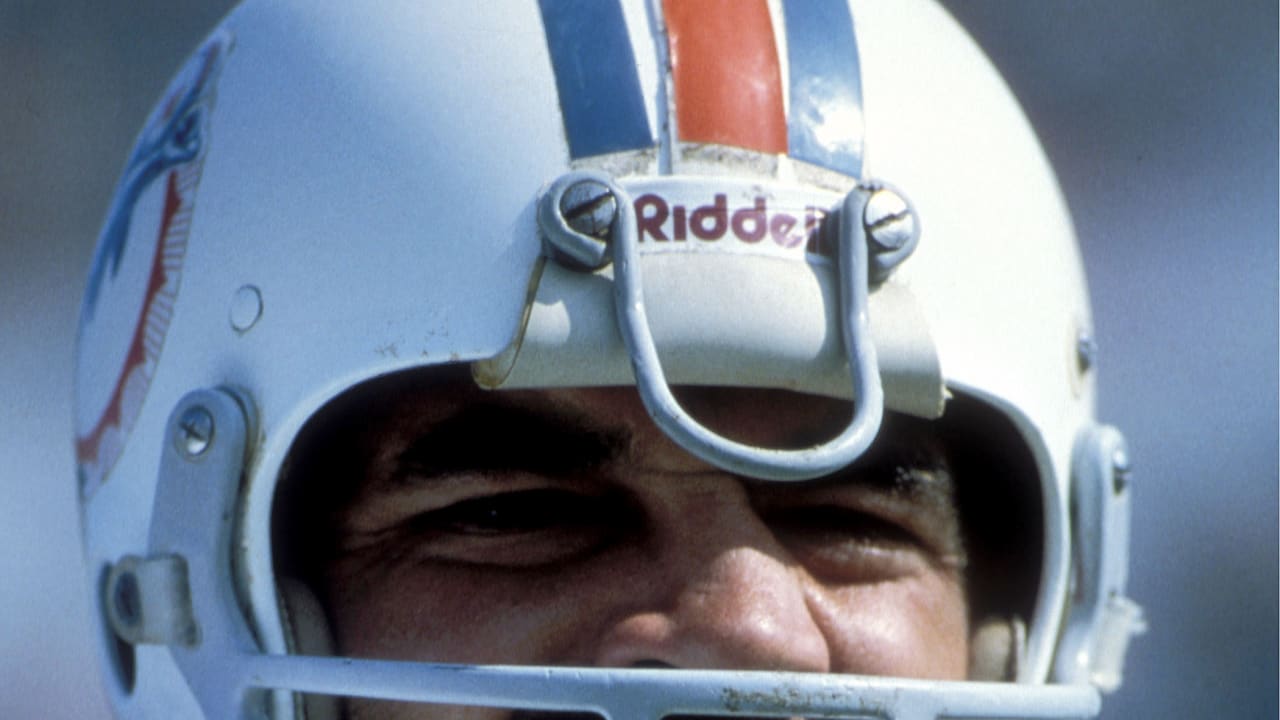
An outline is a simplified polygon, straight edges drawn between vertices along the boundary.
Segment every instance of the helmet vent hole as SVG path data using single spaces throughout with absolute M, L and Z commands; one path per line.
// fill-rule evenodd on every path
M 110 674 L 121 692 L 126 695 L 132 694 L 136 683 L 136 672 L 137 664 L 135 647 L 121 638 L 113 630 L 108 616 L 109 588 L 108 580 L 111 568 L 108 564 L 103 569 L 99 577 L 98 610 L 103 616 L 100 624 L 106 636 L 103 640 L 110 670 Z

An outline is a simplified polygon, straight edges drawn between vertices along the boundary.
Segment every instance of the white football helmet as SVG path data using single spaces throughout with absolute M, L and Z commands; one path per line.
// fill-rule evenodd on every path
M 84 536 L 110 698 L 120 717 L 290 718 L 327 712 L 309 693 L 599 713 L 614 719 L 673 714 L 850 717 L 1093 717 L 1101 706 L 1098 690 L 1117 687 L 1127 638 L 1143 626 L 1140 611 L 1126 596 L 1128 499 L 1124 442 L 1116 430 L 1095 424 L 1090 310 L 1072 227 L 1050 167 L 1014 98 L 977 47 L 943 10 L 924 2 L 762 0 L 731 4 L 638 0 L 353 4 L 249 1 L 226 18 L 177 76 L 139 137 L 97 246 L 81 320 L 76 381 L 76 444 Z M 316 656 L 306 638 L 324 635 L 316 608 L 279 573 L 272 543 L 277 481 L 297 435 L 317 412 L 348 389 L 390 373 L 444 364 L 466 366 L 487 389 L 636 384 L 656 424 L 693 454 L 742 476 L 801 483 L 847 465 L 871 443 L 885 409 L 931 419 L 974 407 L 1007 429 L 1000 442 L 1028 468 L 1019 487 L 1031 506 L 986 520 L 1031 528 L 1025 597 L 986 655 L 997 669 L 974 683 L 790 673 L 432 665 Z M 852 398 L 857 413 L 841 436 L 815 449 L 782 452 L 727 441 L 685 415 L 668 389 L 675 384 L 775 387 Z M 733 11 L 733 34 L 715 31 L 714 14 Z

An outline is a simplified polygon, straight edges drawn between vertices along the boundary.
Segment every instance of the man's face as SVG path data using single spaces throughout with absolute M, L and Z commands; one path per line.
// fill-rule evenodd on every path
M 387 392 L 340 438 L 353 484 L 331 514 L 319 582 L 341 654 L 364 657 L 478 663 L 789 670 L 960 679 L 966 676 L 968 624 L 963 572 L 964 555 L 952 484 L 940 443 L 927 423 L 889 419 L 873 452 L 847 472 L 813 483 L 769 483 L 736 477 L 690 456 L 654 426 L 631 388 L 486 393 L 457 384 L 434 384 Z M 773 391 L 685 389 L 681 399 L 697 418 L 736 439 L 772 447 L 804 447 L 833 435 L 848 419 L 845 403 Z M 354 717 L 418 717 L 429 714 L 423 705 L 352 704 Z

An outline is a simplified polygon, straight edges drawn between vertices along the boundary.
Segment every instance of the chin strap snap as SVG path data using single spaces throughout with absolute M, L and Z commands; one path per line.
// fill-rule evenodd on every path
M 650 330 L 640 269 L 637 224 L 627 192 L 602 173 L 579 171 L 562 176 L 544 193 L 537 212 L 549 257 L 579 270 L 593 270 L 614 263 L 614 305 L 619 328 L 630 357 L 638 392 L 655 423 L 685 450 L 705 461 L 735 474 L 767 480 L 796 481 L 824 476 L 851 464 L 869 447 L 878 432 L 883 412 L 883 392 L 875 347 L 870 337 L 868 309 L 868 282 L 881 280 L 912 251 L 919 235 L 914 213 L 902 197 L 881 185 L 862 185 L 849 192 L 835 216 L 838 232 L 837 265 L 840 332 L 849 368 L 855 407 L 853 419 L 838 436 L 823 444 L 798 450 L 768 449 L 736 442 L 712 431 L 687 414 L 671 392 Z M 869 261 L 869 246 L 874 243 L 875 257 Z M 868 229 L 877 235 L 869 240 Z

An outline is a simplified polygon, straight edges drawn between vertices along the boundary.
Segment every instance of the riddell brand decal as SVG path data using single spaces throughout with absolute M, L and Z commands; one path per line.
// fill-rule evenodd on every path
M 80 321 L 76 395 L 76 452 L 82 493 L 88 496 L 100 486 L 118 458 L 140 411 L 153 377 L 174 310 L 193 210 L 207 143 L 207 117 L 213 104 L 212 87 L 230 42 L 224 35 L 215 35 L 177 76 L 168 94 L 148 122 L 126 166 L 93 259 Z
M 657 193 L 645 193 L 633 199 L 640 243 L 663 243 L 695 240 L 709 243 L 723 241 L 785 249 L 804 248 L 805 252 L 829 255 L 819 232 L 827 210 L 811 205 L 796 209 L 774 207 L 764 195 L 757 195 L 748 203 L 731 207 L 726 193 L 715 193 L 708 202 L 691 207 L 687 204 L 671 200 Z

